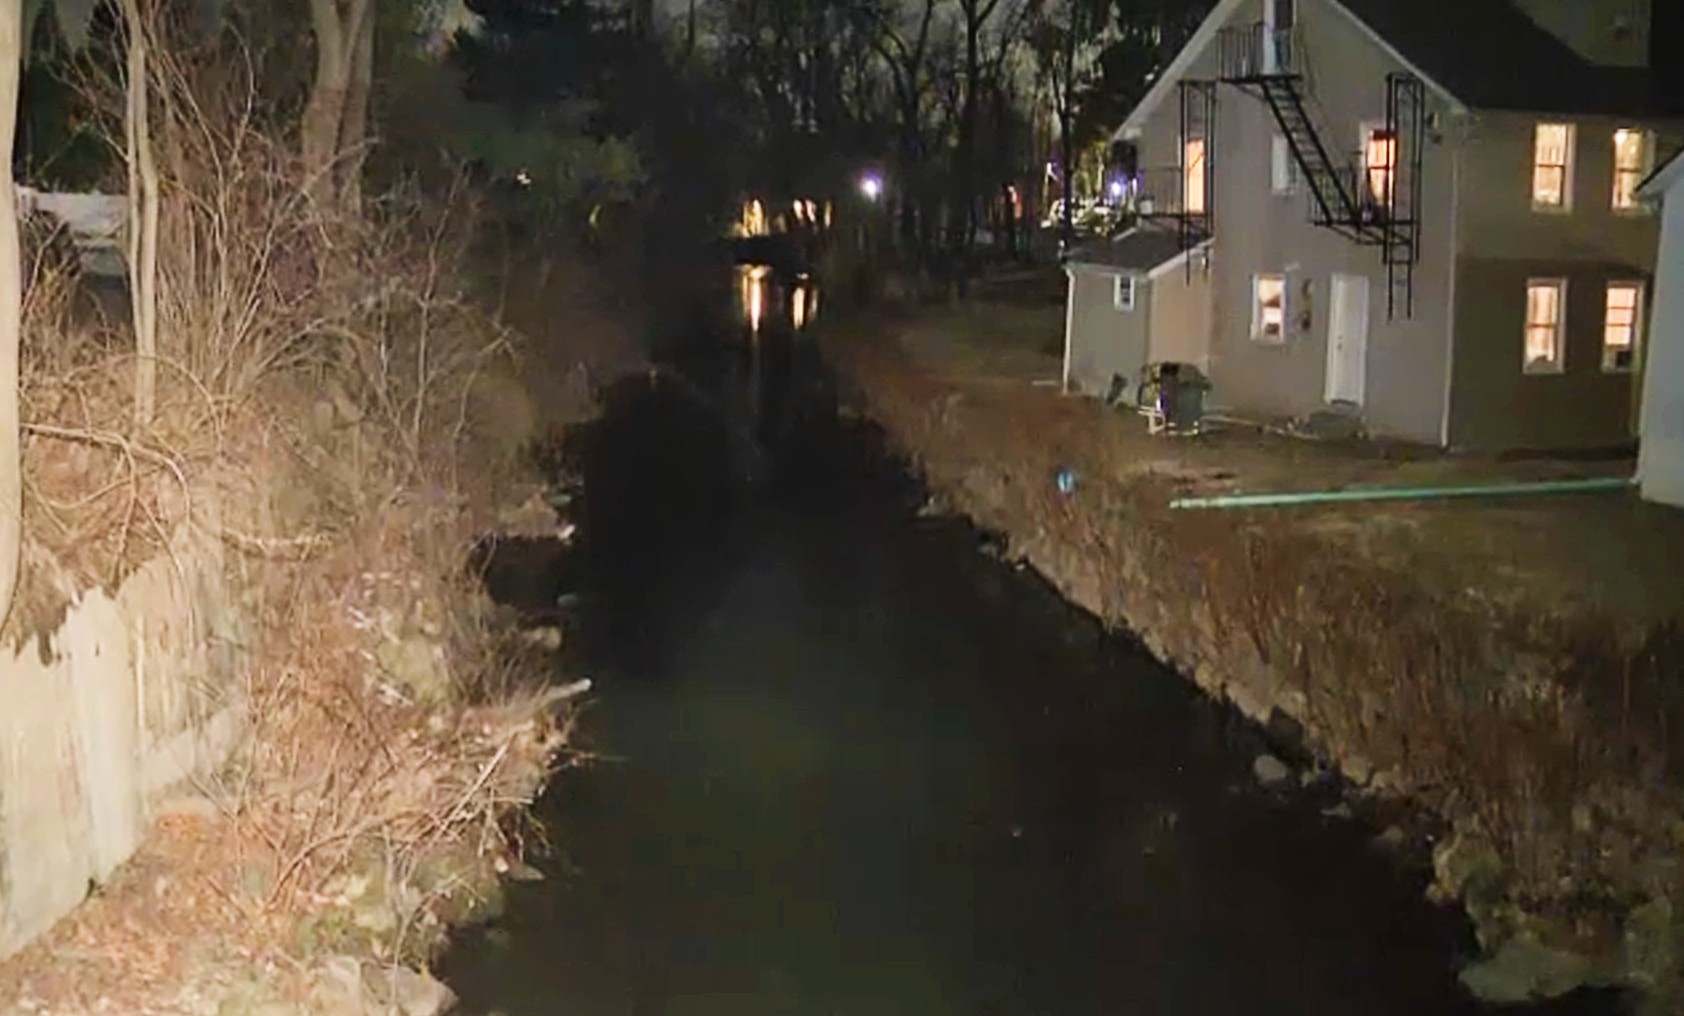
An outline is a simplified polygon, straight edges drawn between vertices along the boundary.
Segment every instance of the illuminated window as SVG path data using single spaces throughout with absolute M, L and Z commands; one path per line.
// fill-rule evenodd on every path
M 1572 178 L 1573 126 L 1566 124 L 1538 124 L 1535 134 L 1532 204 L 1537 209 L 1565 209 L 1569 207 Z
M 1398 140 L 1395 132 L 1382 128 L 1368 130 L 1364 150 L 1364 166 L 1369 196 L 1379 208 L 1390 210 L 1395 190 L 1398 150 Z
M 1566 286 L 1565 280 L 1535 280 L 1527 282 L 1524 372 L 1535 374 L 1560 373 L 1563 369 L 1563 327 Z
M 1136 289 L 1136 281 L 1133 276 L 1119 275 L 1114 278 L 1114 309 L 1121 311 L 1131 311 L 1135 309 Z
M 1203 214 L 1206 209 L 1206 141 L 1200 138 L 1186 140 L 1184 147 L 1184 210 L 1190 214 Z
M 1252 332 L 1253 339 L 1262 342 L 1279 343 L 1284 341 L 1285 301 L 1285 278 L 1279 275 L 1260 275 L 1254 277 L 1254 302 Z
M 1640 206 L 1637 191 L 1648 170 L 1650 145 L 1647 133 L 1636 129 L 1620 129 L 1614 133 L 1614 182 L 1612 206 L 1615 210 L 1626 211 L 1637 210 Z
M 1640 314 L 1642 303 L 1642 285 L 1634 282 L 1617 282 L 1608 284 L 1606 295 L 1602 367 L 1606 372 L 1628 372 L 1634 368 L 1639 341 Z

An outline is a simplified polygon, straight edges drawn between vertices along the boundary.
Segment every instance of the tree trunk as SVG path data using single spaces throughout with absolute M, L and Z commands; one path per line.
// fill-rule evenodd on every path
M 157 236 L 159 225 L 159 180 L 151 141 L 147 37 L 139 0 L 122 0 L 128 40 L 125 131 L 128 169 L 129 277 L 136 343 L 135 414 L 137 428 L 150 425 L 155 409 L 158 354 L 157 343 Z
M 21 340 L 22 292 L 22 269 L 12 159 L 0 159 L 0 624 L 9 616 L 17 586 L 22 534 L 22 485 L 19 404 L 19 356 Z M 23 0 L 0 0 L 0 150 L 11 153 L 16 133 L 20 69 L 23 49 L 22 22 Z
M 338 185 L 341 207 L 347 214 L 360 215 L 362 208 L 362 177 L 368 151 L 376 18 L 371 14 L 365 18 L 353 52 L 346 104 L 340 131 Z
M 967 10 L 964 93 L 961 104 L 957 147 L 957 186 L 954 196 L 957 202 L 957 232 L 954 252 L 957 258 L 958 283 L 962 296 L 968 284 L 970 255 L 975 241 L 976 224 L 976 140 L 979 112 L 978 95 L 981 73 L 980 34 L 983 22 L 992 10 L 992 5 L 980 12 L 973 3 Z
M 1074 177 L 1072 124 L 1073 114 L 1067 110 L 1060 113 L 1060 183 L 1062 204 L 1061 217 L 1061 239 L 1064 249 L 1068 249 L 1074 238 L 1073 182 Z
M 346 116 L 358 43 L 370 14 L 368 0 L 310 0 L 312 27 L 316 48 L 316 69 L 301 125 L 300 147 L 306 176 L 306 189 L 320 208 L 334 208 L 340 195 L 342 129 Z

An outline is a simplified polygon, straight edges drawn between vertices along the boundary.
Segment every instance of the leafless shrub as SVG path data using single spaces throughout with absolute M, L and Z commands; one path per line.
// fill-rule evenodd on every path
M 431 856 L 465 847 L 470 860 L 518 856 L 518 810 L 542 786 L 572 722 L 553 699 L 511 673 L 521 664 L 492 628 L 483 599 L 462 565 L 487 511 L 518 471 L 523 418 L 507 425 L 485 411 L 487 381 L 515 377 L 510 333 L 470 299 L 467 257 L 476 222 L 472 194 L 460 187 L 440 202 L 387 194 L 364 217 L 313 205 L 294 152 L 258 107 L 237 53 L 179 59 L 164 45 L 154 52 L 154 135 L 160 156 L 158 409 L 143 427 L 135 424 L 133 335 L 122 312 L 92 321 L 73 313 L 79 285 L 71 272 L 39 267 L 27 287 L 25 413 L 29 438 L 26 575 L 9 636 L 50 629 L 70 597 L 93 584 L 111 584 L 163 549 L 179 526 L 213 527 L 226 544 L 260 617 L 245 693 L 253 732 L 240 764 L 219 779 L 214 793 L 268 879 L 260 891 L 226 890 L 254 915 L 316 915 L 333 909 L 332 879 L 374 865 L 406 922 L 421 921 L 442 887 L 418 885 Z M 89 80 L 109 103 L 116 83 Z M 493 391 L 521 399 L 518 383 Z

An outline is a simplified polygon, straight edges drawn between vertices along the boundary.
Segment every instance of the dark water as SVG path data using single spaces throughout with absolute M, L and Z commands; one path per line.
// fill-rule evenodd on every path
M 1315 802 L 1274 797 L 1252 784 L 1256 736 L 1131 645 L 1105 636 L 1028 574 L 978 552 L 978 535 L 954 523 L 914 520 L 919 495 L 869 432 L 838 423 L 806 337 L 789 335 L 786 301 L 751 336 L 695 329 L 712 342 L 691 349 L 686 380 L 625 386 L 583 444 L 587 595 L 575 665 L 598 681 L 586 734 L 603 759 L 560 780 L 542 808 L 557 846 L 543 883 L 517 887 L 505 918 L 462 942 L 442 969 L 470 1012 L 754 1016 L 956 1014 L 1458 1013 L 1478 1011 L 1455 987 L 1460 925 L 1422 902 L 1423 885 L 1369 846 L 1374 830 L 1322 816 Z

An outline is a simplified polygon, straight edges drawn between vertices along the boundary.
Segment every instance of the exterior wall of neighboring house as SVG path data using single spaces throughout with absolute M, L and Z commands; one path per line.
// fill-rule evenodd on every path
M 75 247 L 84 270 L 93 274 L 122 278 L 126 273 L 126 257 L 124 246 L 127 222 L 127 201 L 125 196 L 94 193 L 64 193 L 44 192 L 25 186 L 17 186 L 16 191 L 17 205 L 20 216 L 35 214 L 49 216 L 64 227 Z
M 1642 494 L 1646 499 L 1684 508 L 1684 162 L 1679 162 L 1666 173 L 1660 244 L 1652 307 L 1651 347 L 1644 377 L 1638 474 Z
M 1150 184 L 1174 186 L 1181 159 L 1181 114 L 1177 96 L 1173 89 L 1169 96 L 1151 112 L 1135 141 L 1139 165 L 1146 173 Z M 1186 80 L 1213 80 L 1219 71 L 1217 47 L 1214 43 L 1193 61 L 1186 74 Z M 1251 0 L 1241 8 L 1248 13 L 1234 20 L 1236 24 L 1259 21 L 1262 16 L 1262 0 Z M 1217 149 L 1213 146 L 1210 150 L 1214 158 Z M 1215 145 L 1220 145 L 1220 139 L 1215 139 Z
M 1148 323 L 1151 317 L 1151 283 L 1145 275 L 1124 269 L 1074 263 L 1068 265 L 1069 287 L 1067 314 L 1065 381 L 1067 391 L 1098 397 L 1109 394 L 1114 376 L 1120 375 L 1132 386 L 1146 360 L 1148 344 Z M 1134 278 L 1133 309 L 1123 310 L 1116 307 L 1116 285 L 1119 275 Z
M 1660 150 L 1671 148 L 1677 133 L 1670 125 L 1643 124 L 1624 119 L 1481 111 L 1463 130 L 1455 357 L 1449 443 L 1469 449 L 1520 448 L 1547 450 L 1621 445 L 1633 439 L 1634 372 L 1604 370 L 1602 350 L 1608 284 L 1635 281 L 1649 291 L 1660 227 L 1651 210 L 1614 211 L 1613 136 L 1618 128 L 1640 127 L 1653 132 Z M 1566 282 L 1562 364 L 1558 372 L 1528 373 L 1524 357 L 1528 279 L 1560 279 Z M 1535 130 L 1539 122 L 1572 124 L 1574 140 L 1567 208 L 1540 212 L 1531 205 Z
M 1210 366 L 1209 345 L 1214 312 L 1213 300 L 1212 271 L 1204 256 L 1208 248 L 1193 251 L 1191 272 L 1184 261 L 1178 260 L 1153 271 L 1148 288 L 1150 293 L 1147 359 L 1151 362 L 1172 362 L 1192 364 L 1208 375 Z
M 1362 246 L 1310 222 L 1308 186 L 1301 181 L 1293 194 L 1279 195 L 1271 191 L 1272 148 L 1279 126 L 1264 102 L 1225 85 L 1220 92 L 1215 159 L 1215 309 L 1210 368 L 1216 404 L 1262 414 L 1300 416 L 1324 407 L 1327 395 L 1329 304 L 1334 275 L 1367 280 L 1369 306 L 1363 410 L 1368 429 L 1376 435 L 1439 444 L 1444 431 L 1455 197 L 1454 150 L 1444 141 L 1426 141 L 1422 152 L 1421 245 L 1414 286 L 1415 315 L 1388 320 L 1388 276 L 1378 247 Z M 1306 106 L 1335 160 L 1355 159 L 1365 127 L 1385 123 L 1387 73 L 1408 69 L 1350 15 L 1323 0 L 1299 0 L 1297 54 L 1305 79 Z M 1253 337 L 1253 285 L 1259 275 L 1280 275 L 1286 280 L 1285 334 L 1281 342 L 1262 342 Z M 1441 124 L 1450 118 L 1449 105 L 1429 87 L 1427 108 Z M 1253 23 L 1261 14 L 1244 4 L 1233 24 Z

